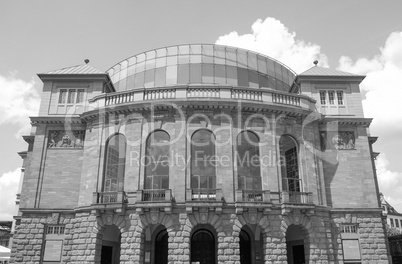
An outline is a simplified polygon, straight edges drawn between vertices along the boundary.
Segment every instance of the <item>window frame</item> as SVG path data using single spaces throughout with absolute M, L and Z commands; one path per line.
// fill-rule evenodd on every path
M 57 93 L 56 114 L 65 114 L 70 112 L 70 109 L 74 109 L 74 112 L 70 114 L 77 114 L 76 111 L 79 108 L 83 108 L 85 103 L 87 91 L 84 87 L 78 87 L 74 88 L 66 87 L 59 87 Z M 74 93 L 74 97 L 70 101 L 70 95 Z

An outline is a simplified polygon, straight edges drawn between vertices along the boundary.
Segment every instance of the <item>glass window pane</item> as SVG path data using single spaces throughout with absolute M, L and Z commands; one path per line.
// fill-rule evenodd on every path
M 254 88 L 258 88 L 259 87 L 258 80 L 258 76 L 257 72 L 253 71 L 254 70 L 250 70 L 248 71 L 249 81 L 249 86 Z
M 177 47 L 179 48 L 179 54 L 182 55 L 184 54 L 187 55 L 190 53 L 189 45 L 185 45 Z
M 177 84 L 177 66 L 168 66 L 166 69 L 166 85 L 172 85 Z
M 238 66 L 241 67 L 247 68 L 247 52 L 243 50 L 238 49 L 237 52 L 237 54 Z
M 197 54 L 199 55 L 191 55 L 190 58 L 190 63 L 201 63 L 201 55 Z
M 125 137 L 120 134 L 114 136 L 108 141 L 106 149 L 106 162 L 104 182 L 104 191 L 119 191 L 122 189 L 124 180 L 125 158 L 126 154 L 126 146 Z
M 169 56 L 171 57 L 167 57 L 167 64 L 168 66 L 172 65 L 176 65 L 177 63 L 177 56 Z
M 145 65 L 146 63 L 145 69 L 147 70 L 154 69 L 155 67 L 155 59 L 150 59 L 152 60 L 146 60 Z
M 202 55 L 202 63 L 213 63 L 213 56 Z
M 133 75 L 132 75 L 127 78 L 127 82 L 126 84 L 127 90 L 133 89 L 134 87 L 135 76 Z
M 156 51 L 156 56 L 160 58 L 161 57 L 166 57 L 167 55 L 167 50 L 166 48 L 162 48 L 157 50 Z
M 218 46 L 214 46 L 214 63 L 219 64 L 225 64 L 225 48 L 223 47 Z
M 267 63 L 268 69 L 267 68 L 268 72 L 268 76 L 269 75 L 273 77 L 275 77 L 275 62 L 269 59 L 267 59 Z
M 121 80 L 127 78 L 127 68 L 124 69 L 123 68 L 120 72 L 120 76 L 119 79 Z
M 275 78 L 278 80 L 282 81 L 282 66 L 280 64 L 276 63 L 275 64 Z
M 215 77 L 215 83 L 225 84 L 226 82 L 225 66 L 223 65 L 215 65 L 214 69 Z
M 266 58 L 262 57 L 263 56 L 258 55 L 258 71 L 262 73 L 267 73 L 267 65 Z
M 214 81 L 214 77 L 213 64 L 202 64 L 202 83 L 213 83 Z
M 167 52 L 168 56 L 172 56 L 172 55 L 176 56 L 178 53 L 177 46 L 172 46 L 174 47 L 169 47 L 167 48 Z
M 188 84 L 189 82 L 189 64 L 181 64 L 183 65 L 178 65 L 178 84 Z
M 237 77 L 237 68 L 233 66 L 226 66 L 227 82 L 227 83 L 232 85 L 237 86 L 238 82 Z
M 138 55 L 137 54 L 136 59 L 137 59 L 137 63 L 145 61 L 145 54 L 143 53 Z
M 161 57 L 156 59 L 156 63 L 155 67 L 157 68 L 166 66 L 166 57 Z
M 210 57 L 213 57 L 213 46 L 211 45 L 202 45 L 202 54 Z
M 155 86 L 160 87 L 165 85 L 166 77 L 166 67 L 160 67 L 162 68 L 157 68 L 155 72 Z
M 264 87 L 268 88 L 269 87 L 268 80 L 268 76 L 262 74 L 258 74 L 258 79 L 259 87 L 262 88 L 260 87 Z
M 128 66 L 132 66 L 133 65 L 136 63 L 136 57 L 132 57 L 128 59 Z
M 248 75 L 248 71 L 247 69 L 239 68 L 237 69 L 238 75 L 238 85 L 240 86 L 247 87 L 249 86 Z
M 154 50 L 146 52 L 146 60 L 156 59 L 155 58 L 156 52 Z
M 248 67 L 254 70 L 257 70 L 258 69 L 257 64 L 257 55 L 253 53 L 249 52 L 248 53 Z
M 258 182 L 261 182 L 260 177 L 259 149 L 259 141 L 258 137 L 254 133 L 247 131 L 240 133 L 237 137 L 237 149 L 236 156 L 238 171 L 238 178 L 242 179 L 244 176 L 246 179 L 246 189 L 260 189 Z
M 127 60 L 123 60 L 120 64 L 121 65 L 121 69 L 126 69 L 128 65 L 128 61 Z
M 120 79 L 119 89 L 118 90 L 120 91 L 127 90 L 126 87 L 126 83 L 127 79 L 126 78 L 121 80 Z
M 68 96 L 67 103 L 75 103 L 76 91 L 75 89 L 69 89 L 68 92 Z
M 193 54 L 201 54 L 201 45 L 190 45 L 190 53 Z
M 59 94 L 59 100 L 58 102 L 59 104 L 63 103 L 63 105 L 66 101 L 67 90 L 65 89 L 60 89 Z
M 76 103 L 82 103 L 84 100 L 84 89 L 78 89 L 77 94 L 77 98 Z
M 237 66 L 236 55 L 236 50 L 231 48 L 226 47 L 226 64 L 229 65 L 233 66 Z
M 189 62 L 189 58 L 191 57 L 187 54 L 188 55 L 179 55 L 178 58 L 178 63 L 181 64 L 188 64 Z
M 156 70 L 153 69 L 145 71 L 145 78 L 144 87 L 154 87 L 154 80 L 155 76 L 154 75 L 155 71 Z
M 268 76 L 268 88 L 276 89 L 277 85 L 276 87 L 276 79 L 270 76 Z
M 282 82 L 278 80 L 276 80 L 276 89 L 281 91 L 285 91 L 285 88 Z
M 135 74 L 135 65 L 133 65 L 129 67 L 127 72 L 127 76 L 131 76 L 131 75 Z
M 201 83 L 201 64 L 190 64 L 190 83 Z
M 145 70 L 145 62 L 140 62 L 136 64 L 136 68 L 135 72 L 137 73 L 142 72 Z
M 211 161 L 211 157 L 215 156 L 215 138 L 213 133 L 207 130 L 203 129 L 195 132 L 192 137 L 191 142 L 191 174 L 194 175 L 204 176 L 200 181 L 204 184 L 208 184 L 203 182 L 207 181 L 206 177 L 215 176 L 215 164 Z
M 140 88 L 144 87 L 144 72 L 140 72 L 140 73 L 135 74 L 135 88 Z

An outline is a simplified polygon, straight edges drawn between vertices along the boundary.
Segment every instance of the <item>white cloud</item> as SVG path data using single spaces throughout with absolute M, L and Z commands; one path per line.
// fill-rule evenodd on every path
M 20 181 L 21 169 L 17 168 L 16 170 L 4 173 L 0 178 L 0 199 L 1 203 L 0 216 L 0 220 L 6 220 L 11 221 L 15 213 L 15 205 L 16 195 L 18 191 L 19 181 Z
M 17 136 L 29 132 L 30 124 L 28 116 L 38 115 L 38 113 L 40 98 L 38 92 L 34 88 L 35 83 L 33 80 L 29 82 L 16 78 L 14 73 L 7 76 L 0 76 L 0 125 L 9 124 L 15 124 L 21 127 L 19 131 L 18 130 Z
M 377 174 L 380 191 L 384 194 L 385 199 L 399 212 L 402 212 L 402 199 L 401 195 L 402 191 L 402 173 L 400 172 L 392 171 L 388 169 L 389 162 L 384 154 L 380 154 L 376 161 Z
M 268 17 L 263 21 L 259 18 L 251 27 L 252 32 L 249 34 L 240 35 L 235 31 L 219 37 L 215 44 L 218 44 L 232 46 L 247 49 L 267 55 L 278 60 L 288 66 L 296 72 L 300 73 L 312 67 L 314 60 L 318 60 L 320 66 L 328 67 L 328 59 L 326 55 L 322 53 L 319 45 L 311 43 L 307 43 L 304 41 L 296 38 L 296 33 L 291 31 L 278 20 L 274 18 Z

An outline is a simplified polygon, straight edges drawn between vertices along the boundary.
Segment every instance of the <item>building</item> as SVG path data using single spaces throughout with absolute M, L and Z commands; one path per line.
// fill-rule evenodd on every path
M 12 237 L 12 221 L 0 221 L 0 264 L 8 264 L 10 259 L 10 252 Z
M 216 45 L 181 45 L 152 50 L 123 60 L 105 72 L 94 69 L 88 63 L 38 75 L 44 83 L 39 116 L 31 117 L 32 133 L 24 138 L 29 146 L 24 156 L 24 169 L 19 221 L 15 233 L 12 254 L 13 263 L 293 263 L 388 263 L 387 245 L 373 158 L 372 144 L 376 139 L 369 134 L 370 118 L 364 118 L 359 84 L 365 77 L 324 68 L 316 65 L 298 75 L 277 60 L 246 50 Z
M 386 220 L 388 227 L 393 228 L 400 234 L 402 233 L 402 214 L 395 210 L 393 206 L 392 206 L 385 200 L 384 196 L 381 192 L 380 194 L 380 198 L 381 204 L 383 210 L 383 214 L 387 216 Z

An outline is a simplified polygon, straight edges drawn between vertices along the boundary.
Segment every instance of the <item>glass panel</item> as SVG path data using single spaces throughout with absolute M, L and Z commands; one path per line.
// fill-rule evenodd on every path
M 247 69 L 239 68 L 237 69 L 238 79 L 238 85 L 241 86 L 248 87 L 249 83 L 248 78 L 248 71 Z
M 258 55 L 258 71 L 262 73 L 267 73 L 267 65 L 266 58 L 262 57 L 263 56 Z
M 186 64 L 182 65 L 178 65 L 178 84 L 188 84 L 189 82 L 189 64 Z
M 201 54 L 201 45 L 190 45 L 190 53 L 193 54 Z
M 135 74 L 135 88 L 139 88 L 144 87 L 144 72 L 140 72 L 140 73 Z
M 129 67 L 127 72 L 127 76 L 131 76 L 131 75 L 135 74 L 135 68 L 136 70 L 135 65 L 133 65 Z
M 128 65 L 128 61 L 127 60 L 123 60 L 120 64 L 121 66 L 121 70 L 126 69 Z
M 190 83 L 201 83 L 201 64 L 190 64 Z
M 167 57 L 167 64 L 168 66 L 172 65 L 176 65 L 177 63 L 177 56 L 170 56 L 172 57 Z
M 202 55 L 202 63 L 213 63 L 213 57 L 211 56 Z
M 114 135 L 108 142 L 106 150 L 106 162 L 104 182 L 104 191 L 119 191 L 123 189 L 124 176 L 125 162 L 126 150 L 126 146 L 125 137 L 122 135 Z
M 238 65 L 240 67 L 247 68 L 247 52 L 243 50 L 238 49 L 237 51 L 237 55 Z
M 61 104 L 62 104 L 66 103 L 67 91 L 66 89 L 60 89 L 59 94 L 59 99 L 58 103 Z
M 276 89 L 276 79 L 270 76 L 268 78 L 268 88 Z
M 343 92 L 341 91 L 337 91 L 337 95 L 338 105 L 343 105 L 344 104 L 343 101 Z
M 177 66 L 168 66 L 166 69 L 166 85 L 170 85 L 177 84 Z
M 182 55 L 184 54 L 187 55 L 190 53 L 190 49 L 188 45 L 185 45 L 177 47 L 179 48 L 179 54 Z
M 204 176 L 208 177 L 215 176 L 215 164 L 211 159 L 215 154 L 215 137 L 213 133 L 207 130 L 203 129 L 195 132 L 192 137 L 191 144 L 191 174 L 194 175 Z M 207 178 L 204 178 L 199 180 L 202 182 Z M 212 188 L 216 188 L 213 185 Z M 211 184 L 216 184 L 215 182 Z
M 326 91 L 320 91 L 320 101 L 321 105 L 325 105 L 326 103 Z
M 202 54 L 210 57 L 213 57 L 213 52 L 214 54 L 213 47 L 212 45 L 211 45 L 202 45 Z
M 248 67 L 254 70 L 258 70 L 257 61 L 257 55 L 253 53 L 249 52 L 248 55 Z
M 231 48 L 226 47 L 226 64 L 229 65 L 233 66 L 237 66 L 236 55 L 236 50 Z
M 202 64 L 202 82 L 205 83 L 213 83 L 214 81 L 214 75 L 213 68 L 213 64 Z
M 223 47 L 218 46 L 214 46 L 214 63 L 219 64 L 225 64 L 225 48 Z
M 167 50 L 166 48 L 162 48 L 157 50 L 156 51 L 156 56 L 160 58 L 160 57 L 164 57 L 167 56 Z
M 126 84 L 127 90 L 133 89 L 134 87 L 135 75 L 132 75 L 127 78 L 127 82 Z
M 174 56 L 178 54 L 178 51 L 177 46 L 172 46 L 174 47 L 169 47 L 167 48 L 167 52 L 168 56 L 170 56 L 174 55 Z
M 128 66 L 132 66 L 133 65 L 136 63 L 136 57 L 132 57 L 128 59 Z
M 166 57 L 161 57 L 156 59 L 156 63 L 155 67 L 157 68 L 166 66 Z
M 156 53 L 153 49 L 152 51 L 150 51 L 146 52 L 146 60 L 148 60 L 155 59 Z
M 141 54 L 140 54 L 136 56 L 137 60 L 137 63 L 145 61 L 145 54 L 143 53 Z
M 76 104 L 77 103 L 82 103 L 84 100 L 84 89 L 78 89 L 77 94 Z
M 215 77 L 215 83 L 225 84 L 226 82 L 225 66 L 223 65 L 215 65 L 214 69 Z
M 118 90 L 121 91 L 126 90 L 126 83 L 127 79 L 125 79 L 127 78 L 123 79 L 120 81 L 119 88 Z
M 275 62 L 270 59 L 267 59 L 267 65 L 268 75 L 273 76 L 271 77 L 275 77 Z
M 190 58 L 190 63 L 201 63 L 201 55 L 191 55 Z
M 328 95 L 329 103 L 330 105 L 334 105 L 334 91 L 328 91 Z
M 165 85 L 166 77 L 166 67 L 161 67 L 163 68 L 157 68 L 155 72 L 155 86 L 159 86 L 157 87 L 163 86 Z
M 227 82 L 227 83 L 232 85 L 237 86 L 238 82 L 237 77 L 237 68 L 233 66 L 226 66 Z
M 121 80 L 127 78 L 127 68 L 124 69 L 123 68 L 120 72 L 120 76 L 119 79 Z
M 249 70 L 248 72 L 249 82 L 249 86 L 254 88 L 258 88 L 259 87 L 258 80 L 258 76 L 257 72 L 253 71 L 254 70 Z
M 259 87 L 262 88 L 260 87 L 264 87 L 268 88 L 269 87 L 268 80 L 268 76 L 260 74 L 258 74 L 258 79 Z
M 178 63 L 181 64 L 188 64 L 189 62 L 189 58 L 191 57 L 187 54 L 188 55 L 179 55 L 178 58 Z
M 154 179 L 152 185 L 150 184 L 145 186 L 146 189 L 152 188 L 157 189 L 161 189 L 163 184 L 162 183 L 162 177 L 169 177 L 169 144 L 170 138 L 168 134 L 164 131 L 156 131 L 148 137 L 146 144 L 146 155 L 147 161 L 145 167 L 145 176 L 149 176 L 152 175 Z
M 136 68 L 135 72 L 137 73 L 142 72 L 145 70 L 145 62 L 140 62 L 136 64 Z
M 145 65 L 145 69 L 147 70 L 154 69 L 155 67 L 155 61 L 157 60 L 153 59 L 149 59 L 151 60 L 146 60 Z
M 68 92 L 68 96 L 67 103 L 76 103 L 74 102 L 76 95 L 76 90 L 74 89 L 69 89 Z
M 275 78 L 278 80 L 282 81 L 282 66 L 280 64 L 276 63 L 275 64 Z
M 155 75 L 154 77 L 155 71 L 156 70 L 153 69 L 145 71 L 145 78 L 144 87 L 154 87 L 154 81 Z
M 276 80 L 276 89 L 281 91 L 285 91 L 284 86 L 282 82 L 278 80 Z

